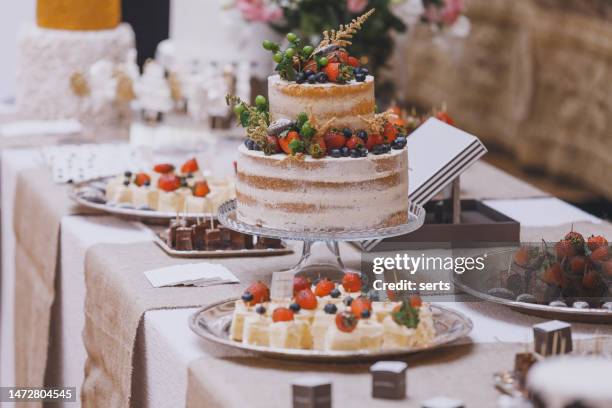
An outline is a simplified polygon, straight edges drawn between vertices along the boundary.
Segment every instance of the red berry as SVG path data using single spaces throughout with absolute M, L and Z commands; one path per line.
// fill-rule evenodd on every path
M 175 169 L 174 165 L 167 163 L 161 163 L 163 164 L 158 164 L 153 167 L 154 171 L 161 174 L 166 174 L 171 172 Z
M 348 311 L 344 311 L 336 315 L 335 322 L 337 327 L 339 331 L 350 333 L 356 328 L 358 321 L 357 317 L 352 313 Z
M 387 122 L 384 127 L 383 136 L 385 143 L 392 143 L 397 137 L 398 133 L 399 133 L 397 129 L 391 122 Z
M 367 310 L 371 312 L 372 308 L 372 302 L 366 296 L 360 296 L 355 299 L 351 302 L 350 308 L 351 312 L 359 319 L 362 315 L 363 311 Z
M 349 65 L 350 65 L 353 67 L 360 67 L 361 64 L 360 63 L 359 59 L 355 58 L 357 57 L 349 56 L 347 61 Z
M 181 186 L 181 182 L 179 177 L 173 174 L 163 174 L 158 181 L 158 188 L 164 191 L 169 192 L 173 191 L 177 189 Z
M 296 131 L 290 131 L 285 137 L 281 137 L 279 140 L 279 144 L 282 151 L 289 155 L 293 154 L 293 151 L 290 146 L 289 146 L 292 141 L 297 140 L 301 140 L 300 137 L 299 133 Z
M 362 139 L 355 135 L 353 135 L 346 141 L 345 146 L 350 149 L 354 149 L 362 147 L 366 144 L 365 143 Z
M 344 274 L 342 281 L 342 286 L 346 292 L 360 292 L 362 284 L 360 274 L 356 273 L 349 273 Z
M 382 135 L 375 133 L 377 134 L 369 134 L 366 143 L 366 148 L 371 151 L 374 147 L 374 146 L 379 145 L 384 143 L 384 140 Z
M 281 152 L 281 148 L 280 146 L 278 137 L 272 135 L 268 135 L 267 138 L 267 145 L 269 146 L 270 152 L 270 153 L 274 154 L 279 153 Z
M 329 295 L 335 288 L 335 283 L 330 280 L 326 278 L 324 278 L 320 280 L 319 281 L 315 287 L 315 295 L 319 297 L 323 297 Z
M 270 292 L 268 287 L 262 281 L 258 281 L 253 283 L 247 288 L 246 292 L 248 292 L 254 297 L 248 304 L 252 306 L 259 303 L 266 302 L 270 300 Z
M 555 248 L 557 259 L 561 260 L 564 258 L 568 258 L 576 255 L 576 250 L 573 244 L 569 241 L 565 240 L 561 240 L 555 244 Z
M 318 301 L 314 293 L 309 289 L 304 289 L 299 291 L 295 297 L 295 301 L 300 307 L 304 309 L 311 310 L 316 309 Z
M 583 256 L 578 255 L 573 257 L 572 257 L 569 263 L 570 270 L 574 273 L 578 274 L 584 272 L 586 265 L 586 258 Z
M 592 251 L 590 257 L 593 262 L 600 262 L 607 261 L 609 258 L 609 254 L 608 247 L 599 247 Z
M 323 69 L 323 70 L 327 76 L 329 81 L 332 82 L 337 82 L 340 74 L 340 63 L 336 62 L 329 62 Z
M 334 130 L 330 130 L 325 134 L 324 138 L 327 148 L 332 149 L 340 149 L 345 145 L 346 139 L 342 133 Z
M 598 284 L 598 280 L 599 278 L 597 274 L 592 270 L 588 270 L 584 275 L 582 279 L 582 286 L 587 289 L 594 289 Z
M 529 260 L 529 250 L 524 247 L 520 247 L 514 255 L 514 262 L 519 266 L 524 268 L 528 266 Z
M 293 311 L 288 308 L 282 307 L 278 307 L 280 308 L 276 308 L 273 312 L 272 317 L 273 322 L 277 322 L 290 321 L 294 320 L 294 315 Z
M 304 289 L 309 289 L 311 286 L 311 282 L 306 278 L 302 276 L 295 276 L 293 280 L 293 290 L 294 296 L 300 291 Z
M 200 181 L 196 182 L 193 188 L 193 195 L 197 197 L 203 197 L 207 196 L 210 192 L 210 189 L 206 181 Z
M 197 162 L 195 158 L 192 158 L 184 163 L 181 167 L 181 173 L 185 174 L 189 173 L 193 173 L 199 170 L 199 167 Z
M 596 236 L 592 235 L 588 238 L 588 242 L 587 244 L 589 249 L 592 251 L 600 247 L 607 247 L 608 245 L 608 241 L 602 236 L 600 235 Z
M 420 308 L 422 305 L 422 300 L 420 296 L 418 295 L 412 295 L 409 300 L 410 304 L 411 307 L 416 308 Z
M 135 177 L 134 182 L 137 186 L 142 186 L 146 184 L 147 182 L 150 183 L 151 179 L 149 175 L 145 173 L 137 173 Z
M 561 266 L 559 263 L 554 263 L 546 269 L 543 275 L 542 280 L 548 284 L 557 285 L 561 286 L 563 282 L 563 274 Z

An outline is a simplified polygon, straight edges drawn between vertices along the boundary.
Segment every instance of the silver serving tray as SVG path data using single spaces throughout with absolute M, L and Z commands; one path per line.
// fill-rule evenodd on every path
M 157 232 L 154 236 L 154 242 L 165 252 L 171 257 L 184 258 L 203 258 L 226 257 L 244 257 L 267 256 L 276 256 L 292 254 L 293 250 L 287 246 L 284 242 L 281 243 L 282 247 L 280 248 L 254 249 L 236 249 L 214 250 L 201 251 L 197 250 L 189 251 L 182 251 L 171 248 L 160 235 L 162 234 Z
M 445 346 L 467 335 L 474 328 L 471 320 L 460 312 L 438 305 L 432 305 L 436 335 L 432 343 L 427 346 L 388 350 L 382 350 L 374 352 L 362 350 L 358 351 L 328 351 L 293 349 L 281 349 L 268 347 L 248 345 L 229 339 L 229 329 L 236 299 L 232 299 L 213 304 L 200 309 L 191 316 L 189 322 L 191 329 L 199 336 L 207 340 L 232 348 L 251 352 L 263 356 L 275 358 L 317 362 L 355 362 L 367 360 L 373 360 L 404 355 L 431 350 Z
M 545 318 L 551 319 L 589 323 L 612 323 L 612 311 L 599 308 L 580 309 L 571 307 L 560 307 L 522 302 L 516 301 L 494 296 L 487 293 L 488 288 L 484 286 L 483 272 L 471 271 L 467 271 L 462 274 L 453 274 L 453 278 L 455 286 L 462 291 L 479 299 L 504 305 L 523 313 Z M 489 274 L 499 274 L 502 270 L 496 269 L 485 271 Z M 487 275 L 487 279 L 498 280 L 496 276 Z
M 95 199 L 94 197 L 103 197 L 104 195 L 107 182 L 115 176 L 103 177 L 75 184 L 70 194 L 70 198 L 83 206 L 126 218 L 154 223 L 165 223 L 177 216 L 177 212 L 167 212 L 143 209 L 129 208 L 108 204 Z M 206 213 L 186 213 L 180 212 L 181 217 L 188 219 L 194 219 L 201 218 L 208 219 L 212 217 L 216 217 L 216 214 Z

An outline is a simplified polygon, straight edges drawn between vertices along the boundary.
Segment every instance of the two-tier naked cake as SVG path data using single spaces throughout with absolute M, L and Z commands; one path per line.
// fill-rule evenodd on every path
M 278 74 L 268 77 L 268 100 L 262 96 L 257 97 L 255 105 L 251 106 L 235 97 L 227 97 L 240 122 L 246 129 L 248 139 L 239 149 L 236 190 L 238 218 L 246 223 L 291 231 L 348 230 L 395 226 L 406 222 L 408 217 L 408 163 L 405 130 L 400 119 L 391 112 L 376 113 L 374 93 L 374 78 L 357 58 L 350 56 L 345 47 L 350 44 L 349 40 L 371 14 L 373 10 L 334 31 L 324 32 L 322 42 L 316 47 L 306 45 L 293 33 L 288 34 L 289 48 L 281 51 L 279 45 L 266 41 L 264 47 L 272 52 Z

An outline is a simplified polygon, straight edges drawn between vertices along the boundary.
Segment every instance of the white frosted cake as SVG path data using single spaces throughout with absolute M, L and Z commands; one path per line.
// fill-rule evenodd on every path
M 307 230 L 335 230 L 392 226 L 407 222 L 408 206 L 408 158 L 405 150 L 393 150 L 390 154 L 360 158 L 327 158 L 315 159 L 308 157 L 301 161 L 289 161 L 286 155 L 278 154 L 267 156 L 261 152 L 249 150 L 241 145 L 237 162 L 237 178 L 236 189 L 238 217 L 245 222 L 266 227 L 300 231 Z
M 527 377 L 527 389 L 534 407 L 559 408 L 575 407 L 604 408 L 612 407 L 612 389 L 610 376 L 612 372 L 612 360 L 601 357 L 589 356 L 562 356 L 560 357 L 550 357 L 534 365 L 529 371 Z
M 118 121 L 123 113 L 113 103 L 97 104 L 74 91 L 70 80 L 76 74 L 85 75 L 94 63 L 104 60 L 114 63 L 124 62 L 134 47 L 134 34 L 130 26 L 120 22 L 121 0 L 37 0 L 37 25 L 25 25 L 19 33 L 17 63 L 16 100 L 18 115 L 23 118 L 36 119 L 58 119 L 75 118 L 87 123 L 98 125 L 111 125 Z M 86 93 L 92 91 L 84 87 L 81 92 Z
M 341 231 L 395 226 L 408 222 L 408 161 L 405 123 L 393 112 L 376 113 L 374 78 L 356 57 L 351 56 L 345 48 L 351 38 L 374 11 L 371 10 L 336 31 L 323 33 L 323 40 L 316 46 L 307 45 L 293 33 L 287 34 L 288 48 L 282 51 L 279 44 L 264 40 L 263 48 L 272 52 L 278 74 L 268 78 L 268 98 L 257 96 L 254 107 L 234 96 L 226 97 L 241 125 L 246 128 L 247 140 L 239 149 L 236 192 L 237 217 L 245 223 L 290 231 Z

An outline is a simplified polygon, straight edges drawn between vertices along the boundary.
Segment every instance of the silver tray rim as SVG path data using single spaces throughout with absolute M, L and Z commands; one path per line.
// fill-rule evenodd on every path
M 293 349 L 275 349 L 268 347 L 248 345 L 231 340 L 218 337 L 200 325 L 198 320 L 201 313 L 220 306 L 235 302 L 239 298 L 226 299 L 200 308 L 189 317 L 189 326 L 196 335 L 209 341 L 232 348 L 254 353 L 258 355 L 272 358 L 316 362 L 356 362 L 402 356 L 429 351 L 448 346 L 460 339 L 466 337 L 473 329 L 473 323 L 471 319 L 459 311 L 437 304 L 432 304 L 431 307 L 434 312 L 452 314 L 462 325 L 461 329 L 453 333 L 437 336 L 435 341 L 430 345 L 403 349 L 381 350 L 375 352 L 365 351 L 328 351 Z
M 146 220 L 169 220 L 177 217 L 177 213 L 183 218 L 189 219 L 206 218 L 216 218 L 216 214 L 208 213 L 197 213 L 169 212 L 150 210 L 142 210 L 126 208 L 122 208 L 105 204 L 94 203 L 82 197 L 77 192 L 84 187 L 88 187 L 93 183 L 107 181 L 116 176 L 105 176 L 80 182 L 74 184 L 72 189 L 69 194 L 69 197 L 80 205 L 100 211 L 116 215 Z
M 460 279 L 460 275 L 455 275 L 453 279 L 455 285 L 464 292 L 477 298 L 487 301 L 503 305 L 528 314 L 533 314 L 541 316 L 547 315 L 561 318 L 569 318 L 588 323 L 596 323 L 599 321 L 602 323 L 612 322 L 612 311 L 604 309 L 589 308 L 587 309 L 580 309 L 569 307 L 561 307 L 514 301 L 493 296 L 476 290 L 470 287 Z M 581 318 L 585 320 L 577 320 Z
M 254 249 L 248 249 L 238 250 L 234 249 L 226 250 L 204 251 L 193 250 L 191 251 L 181 251 L 171 248 L 160 236 L 160 232 L 153 233 L 153 241 L 167 254 L 172 257 L 181 258 L 211 258 L 234 257 L 250 257 L 277 256 L 293 254 L 295 252 L 283 242 L 281 242 L 282 248 Z

